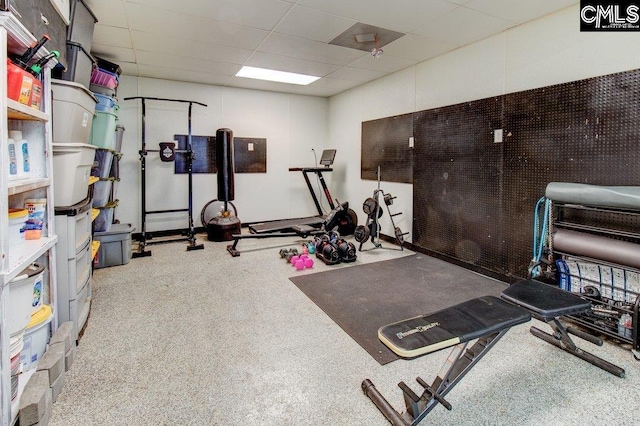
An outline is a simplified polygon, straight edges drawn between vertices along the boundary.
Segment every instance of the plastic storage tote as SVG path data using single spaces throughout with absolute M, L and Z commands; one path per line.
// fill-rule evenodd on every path
M 117 206 L 117 201 L 113 201 L 104 206 L 95 206 L 100 209 L 100 213 L 93 222 L 93 232 L 106 232 L 110 231 L 113 224 L 114 213 Z
M 85 199 L 88 195 L 90 171 L 94 161 L 96 147 L 88 144 L 74 143 L 65 144 L 63 143 L 53 143 L 53 168 L 55 185 L 54 192 L 54 206 L 71 206 L 76 204 Z
M 98 207 L 107 205 L 110 200 L 112 188 L 113 180 L 109 178 L 99 181 L 94 184 L 92 207 Z
M 94 95 L 98 101 L 96 107 L 96 111 L 116 113 L 118 106 L 115 99 L 110 96 L 98 93 L 94 93 Z
M 101 178 L 105 178 L 109 177 L 115 152 L 111 150 L 106 149 L 98 148 L 95 153 L 94 162 L 91 171 L 91 175 L 97 177 Z
M 132 255 L 131 242 L 134 229 L 131 224 L 114 224 L 109 232 L 96 232 L 93 238 L 101 243 L 98 251 L 96 268 L 100 268 L 128 264 Z
M 91 133 L 90 143 L 95 146 L 101 148 L 114 150 L 115 146 L 116 126 L 117 115 L 113 113 L 97 111 L 93 121 Z
M 109 89 L 115 89 L 118 85 L 118 75 L 97 67 L 92 70 L 90 81 L 90 84 L 95 85 L 101 86 L 105 87 Z
M 70 23 L 67 29 L 67 40 L 73 42 L 78 43 L 84 46 L 91 46 L 93 40 L 94 28 L 98 20 L 91 10 L 83 0 L 71 0 L 70 9 Z
M 95 59 L 81 44 L 69 41 L 66 43 L 67 63 L 66 69 L 60 64 L 56 65 L 52 71 L 52 77 L 68 81 L 72 81 L 81 84 L 85 87 L 89 87 L 92 70 L 96 67 L 96 63 Z
M 53 141 L 60 143 L 88 143 L 90 139 L 97 100 L 90 91 L 80 84 L 61 80 L 52 80 L 52 84 L 53 110 L 52 114 L 53 124 Z

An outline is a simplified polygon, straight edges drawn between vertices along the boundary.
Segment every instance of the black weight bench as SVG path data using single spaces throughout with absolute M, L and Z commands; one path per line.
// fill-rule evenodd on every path
M 398 384 L 403 393 L 406 409 L 404 413 L 398 413 L 367 378 L 362 383 L 362 390 L 393 425 L 417 425 L 439 403 L 451 411 L 451 405 L 443 398 L 498 341 L 512 327 L 529 321 L 531 317 L 542 320 L 550 325 L 554 333 L 550 334 L 531 326 L 531 333 L 544 340 L 619 377 L 624 377 L 625 373 L 623 369 L 577 347 L 570 337 L 570 333 L 601 346 L 602 340 L 570 327 L 564 328 L 558 317 L 586 312 L 590 309 L 590 303 L 576 295 L 549 285 L 530 280 L 514 283 L 502 292 L 502 298 L 486 296 L 470 300 L 434 313 L 401 321 L 379 328 L 378 338 L 395 353 L 404 358 L 413 358 L 453 346 L 450 354 L 433 382 L 429 384 L 419 377 L 415 379 L 425 389 L 420 397 L 402 381 Z

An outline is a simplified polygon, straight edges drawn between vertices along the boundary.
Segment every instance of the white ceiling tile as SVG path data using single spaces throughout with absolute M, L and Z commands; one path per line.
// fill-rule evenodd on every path
M 294 6 L 290 13 L 277 25 L 274 31 L 278 33 L 285 34 L 326 43 L 330 41 L 356 23 L 354 19 L 349 19 L 326 13 L 318 10 L 300 6 Z
M 416 64 L 418 61 L 391 56 L 385 52 L 381 57 L 375 58 L 370 55 L 368 55 L 350 64 L 349 67 L 377 71 L 387 74 L 403 69 Z
M 94 27 L 93 43 L 106 44 L 118 47 L 131 48 L 133 47 L 129 30 L 125 28 L 113 27 L 99 24 Z
M 464 7 L 459 7 L 448 13 L 436 20 L 429 21 L 429 23 L 413 32 L 414 34 L 424 36 L 434 40 L 438 40 L 449 44 L 460 45 L 464 45 L 487 37 L 491 35 L 496 34 L 516 25 L 515 23 Z
M 165 68 L 140 64 L 139 67 L 139 75 L 145 77 L 150 77 L 170 80 L 212 84 L 225 84 L 229 81 L 230 77 L 226 75 L 215 74 L 217 73 L 193 71 L 170 68 Z
M 348 67 L 343 67 L 335 72 L 328 75 L 327 77 L 332 79 L 347 80 L 362 83 L 376 79 L 381 77 L 385 75 L 386 73 L 378 71 Z
M 335 71 L 342 67 L 339 65 L 329 64 L 288 57 L 261 52 L 257 52 L 244 64 L 249 66 L 272 69 L 282 71 L 318 76 L 322 77 Z
M 259 51 L 285 56 L 313 61 L 339 65 L 345 65 L 350 63 L 367 54 L 366 52 L 346 48 L 291 36 L 280 34 L 272 33 L 260 47 Z
M 387 29 L 407 33 L 421 26 L 425 19 L 431 19 L 440 16 L 456 7 L 456 4 L 443 0 L 402 0 L 401 2 L 385 0 L 300 0 L 298 4 L 327 12 L 328 13 L 353 19 L 360 22 L 381 27 Z
M 125 28 L 128 26 L 127 14 L 122 0 L 85 0 L 86 4 L 98 19 L 98 23 L 104 25 Z
M 329 97 L 339 93 L 343 90 L 336 88 L 322 87 L 309 85 L 307 86 L 302 86 L 293 88 L 291 92 L 295 94 L 311 96 L 324 97 Z
M 91 51 L 91 55 L 96 55 L 100 57 L 119 64 L 121 62 L 127 62 L 132 63 L 136 61 L 133 49 L 117 47 L 106 45 L 101 44 L 93 43 Z
M 216 45 L 204 42 L 166 37 L 162 35 L 149 33 L 138 31 L 132 31 L 133 47 L 140 50 L 164 52 L 168 54 L 211 60 L 242 64 L 251 56 L 253 50 L 248 50 Z
M 574 0 L 537 0 L 533 1 L 529 0 L 472 0 L 464 5 L 471 9 L 477 10 L 496 17 L 520 24 L 537 18 L 569 6 L 578 2 Z
M 341 79 L 331 78 L 326 77 L 318 80 L 314 82 L 306 87 L 319 87 L 335 89 L 339 89 L 342 91 L 355 87 L 361 84 L 361 83 L 357 81 Z
M 414 64 L 442 54 L 458 47 L 457 45 L 440 42 L 429 38 L 420 36 L 413 34 L 408 34 L 384 47 L 384 54 L 413 60 Z
M 215 61 L 208 61 L 200 59 L 176 56 L 167 54 L 162 52 L 158 52 L 136 51 L 137 62 L 142 65 L 151 65 L 166 68 L 203 72 L 209 72 L 222 75 L 234 75 L 241 67 L 241 65 Z
M 198 0 L 128 0 L 128 2 L 185 14 L 206 18 L 267 30 L 271 30 L 282 18 L 292 6 L 291 3 L 279 0 L 210 0 L 206 1 Z
M 269 33 L 265 31 L 231 23 L 174 12 L 136 4 L 129 4 L 128 8 L 132 29 L 177 38 L 200 41 L 214 40 L 216 44 L 245 49 L 256 49 Z

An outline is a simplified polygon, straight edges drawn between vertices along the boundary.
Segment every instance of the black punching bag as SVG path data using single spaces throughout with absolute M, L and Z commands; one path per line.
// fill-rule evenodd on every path
M 216 148 L 217 186 L 217 199 L 221 201 L 230 201 L 234 200 L 234 166 L 233 143 L 233 131 L 227 128 L 223 128 L 216 131 Z

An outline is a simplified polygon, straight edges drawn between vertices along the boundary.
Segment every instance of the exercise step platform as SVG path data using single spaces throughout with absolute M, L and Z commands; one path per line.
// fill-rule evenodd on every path
M 270 221 L 252 224 L 248 226 L 251 233 L 259 234 L 264 233 L 294 231 L 296 226 L 308 226 L 316 228 L 320 228 L 324 222 L 324 218 L 320 216 L 313 216 L 311 217 L 287 219 Z
M 558 318 L 590 311 L 591 304 L 577 295 L 550 285 L 531 280 L 524 280 L 510 286 L 502 292 L 501 298 L 486 296 L 478 298 L 429 314 L 397 322 L 380 328 L 378 332 L 379 339 L 395 353 L 404 358 L 414 358 L 452 346 L 451 352 L 432 384 L 427 383 L 419 377 L 415 379 L 425 389 L 419 397 L 403 382 L 398 383 L 403 393 L 406 409 L 402 414 L 396 411 L 369 379 L 363 381 L 361 387 L 364 392 L 393 425 L 417 425 L 438 403 L 451 411 L 451 406 L 444 397 L 513 326 L 525 323 L 533 317 L 547 323 L 553 330 L 552 335 L 535 327 L 530 328 L 531 334 L 620 378 L 625 376 L 625 370 L 577 347 L 568 334 L 574 334 L 601 347 L 602 341 L 596 337 L 570 327 L 566 329 Z

